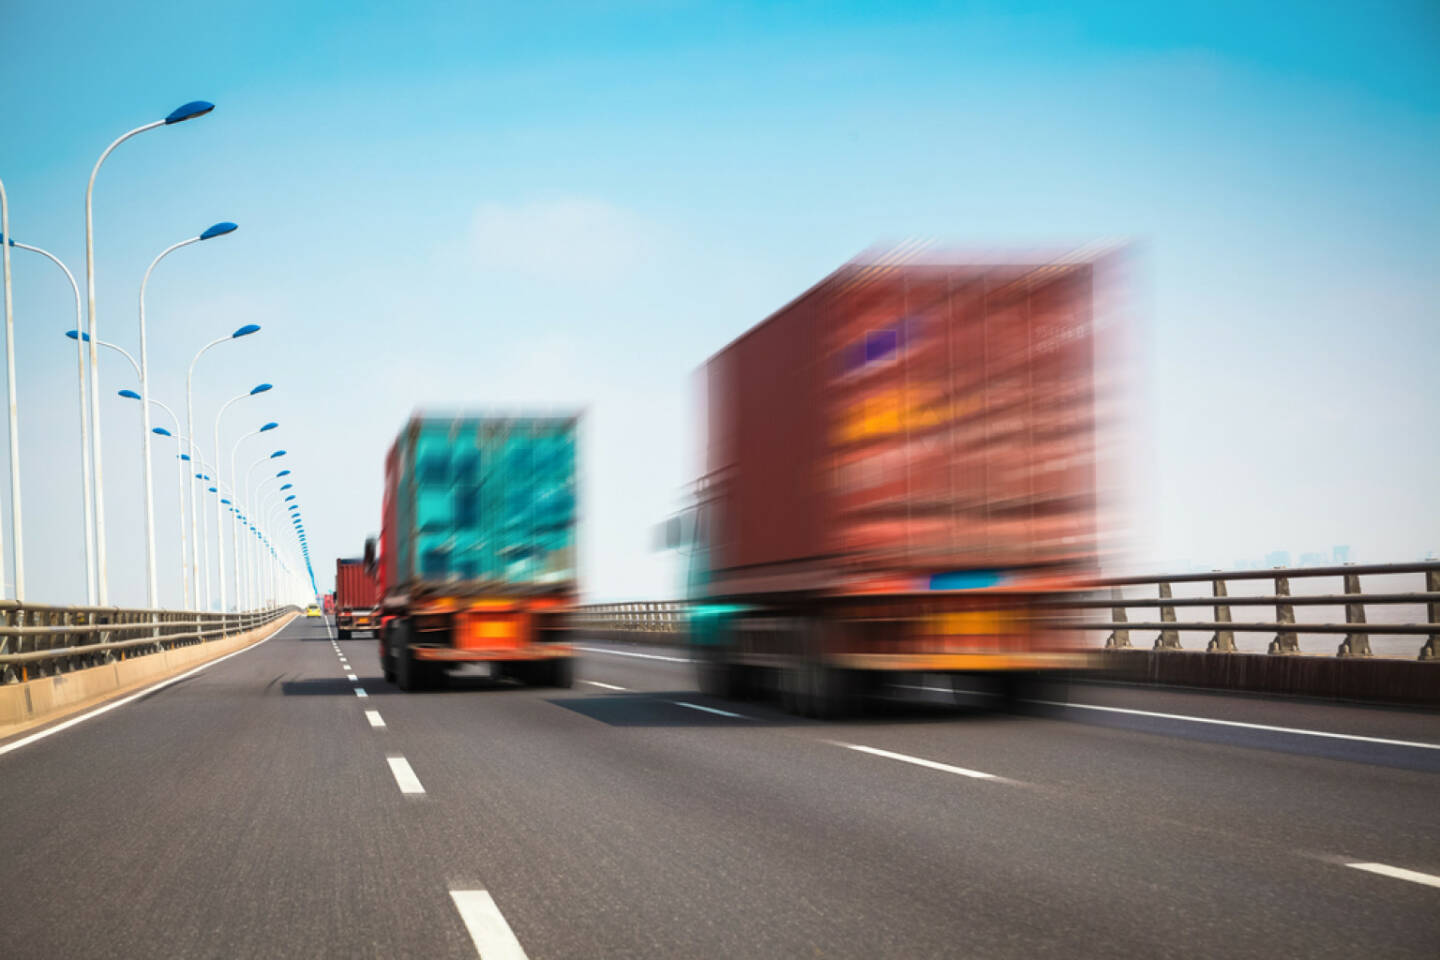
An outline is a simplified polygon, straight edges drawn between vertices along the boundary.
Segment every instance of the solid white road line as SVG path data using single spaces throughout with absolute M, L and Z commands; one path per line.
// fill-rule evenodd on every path
M 354 692 L 358 698 L 367 698 L 368 696 L 367 692 L 362 688 L 356 688 Z
M 672 662 L 695 662 L 690 658 L 676 657 L 643 653 L 613 650 L 583 646 L 576 646 L 575 649 L 587 652 Z
M 993 774 L 946 764 L 921 758 L 862 745 L 836 741 L 828 741 L 834 745 L 861 752 L 975 779 L 990 780 L 1003 780 Z
M 488 892 L 484 890 L 451 890 L 450 895 L 482 960 L 528 960 L 527 955 Z
M 670 701 L 676 705 L 729 718 L 750 719 L 743 715 L 715 708 L 687 702 L 679 701 Z
M 263 640 L 249 646 L 220 657 L 187 671 L 144 688 L 137 692 L 103 705 L 80 715 L 0 747 L 0 756 L 69 728 L 185 679 L 224 661 L 253 649 L 266 642 L 277 634 L 272 634 Z
M 376 728 L 384 728 L 386 725 L 379 712 L 375 710 L 366 710 L 365 715 L 371 727 Z
M 1440 888 L 1440 876 L 1425 873 L 1372 862 L 1353 862 L 1344 864 L 1352 868 L 1394 878 Z
M 582 683 L 609 690 L 618 691 L 623 691 L 627 688 L 597 681 L 585 680 L 581 680 Z
M 347 676 L 347 680 L 354 682 L 358 681 L 358 676 L 350 672 Z
M 402 794 L 413 795 L 418 795 L 426 793 L 424 789 L 407 760 L 402 756 L 387 757 L 389 766 Z
M 1106 706 L 1039 700 L 1032 700 L 1027 702 L 1078 709 L 1124 714 L 1265 731 L 1393 746 L 1440 750 L 1440 744 L 1381 738 L 1245 722 Z

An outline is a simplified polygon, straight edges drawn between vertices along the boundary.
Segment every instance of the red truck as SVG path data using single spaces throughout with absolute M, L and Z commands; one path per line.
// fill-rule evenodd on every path
M 378 605 L 379 595 L 377 584 L 361 558 L 341 559 L 336 560 L 336 588 L 334 596 L 334 606 L 337 631 L 341 639 L 348 639 L 357 631 L 378 631 L 380 626 Z
M 690 511 L 670 523 L 669 544 L 689 547 L 690 638 L 704 692 L 738 698 L 773 691 L 792 712 L 813 716 L 840 715 L 902 673 L 965 675 L 956 688 L 987 680 L 1006 701 L 1017 701 L 1050 673 L 1087 664 L 1078 635 L 1058 629 L 1045 601 L 1078 587 L 1097 565 L 1095 314 L 1111 254 L 1081 254 L 1056 259 L 997 263 L 875 255 L 845 265 L 719 352 L 703 369 L 708 460 Z

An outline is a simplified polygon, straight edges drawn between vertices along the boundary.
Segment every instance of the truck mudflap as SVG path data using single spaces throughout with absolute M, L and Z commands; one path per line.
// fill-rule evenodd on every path
M 996 653 L 837 653 L 827 658 L 835 667 L 857 670 L 938 673 L 954 672 L 1083 670 L 1098 667 L 1100 662 L 1097 655 L 1083 652 L 1018 652 Z
M 409 649 L 417 660 L 437 662 L 533 661 L 573 658 L 574 651 L 571 645 L 562 643 L 536 643 L 527 645 L 490 648 L 458 648 L 446 646 L 429 646 L 412 644 Z

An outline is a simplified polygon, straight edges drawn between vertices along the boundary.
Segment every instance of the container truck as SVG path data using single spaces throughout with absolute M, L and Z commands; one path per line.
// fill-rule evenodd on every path
M 577 598 L 576 551 L 576 468 L 578 416 L 415 415 L 401 431 L 387 457 L 380 541 L 367 543 L 366 559 L 378 578 L 381 612 L 379 652 L 384 677 L 404 690 L 420 689 L 438 682 L 450 667 L 466 663 L 489 663 L 492 676 L 534 685 L 567 687 L 573 684 L 573 649 L 566 641 L 570 612 Z
M 989 686 L 1007 702 L 1018 702 L 1056 672 L 1086 665 L 1080 637 L 1043 612 L 1050 602 L 1096 570 L 1097 515 L 1094 338 L 1097 289 L 1112 254 L 1080 254 L 1046 262 L 977 263 L 873 257 L 848 263 L 713 356 L 701 370 L 706 420 L 705 468 L 689 511 L 671 520 L 665 540 L 688 548 L 689 634 L 703 692 L 734 699 L 774 691 L 788 711 L 819 717 L 841 714 L 900 674 L 945 674 L 956 688 Z
M 336 561 L 336 588 L 333 602 L 337 633 L 341 639 L 348 639 L 357 631 L 379 632 L 378 592 L 375 581 L 362 558 L 341 558 Z

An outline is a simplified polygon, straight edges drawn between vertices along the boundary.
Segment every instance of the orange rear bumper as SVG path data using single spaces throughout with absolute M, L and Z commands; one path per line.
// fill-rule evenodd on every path
M 532 644 L 484 648 L 468 648 L 417 646 L 411 648 L 416 659 L 443 662 L 526 661 L 573 657 L 573 648 L 568 644 L 554 643 Z

